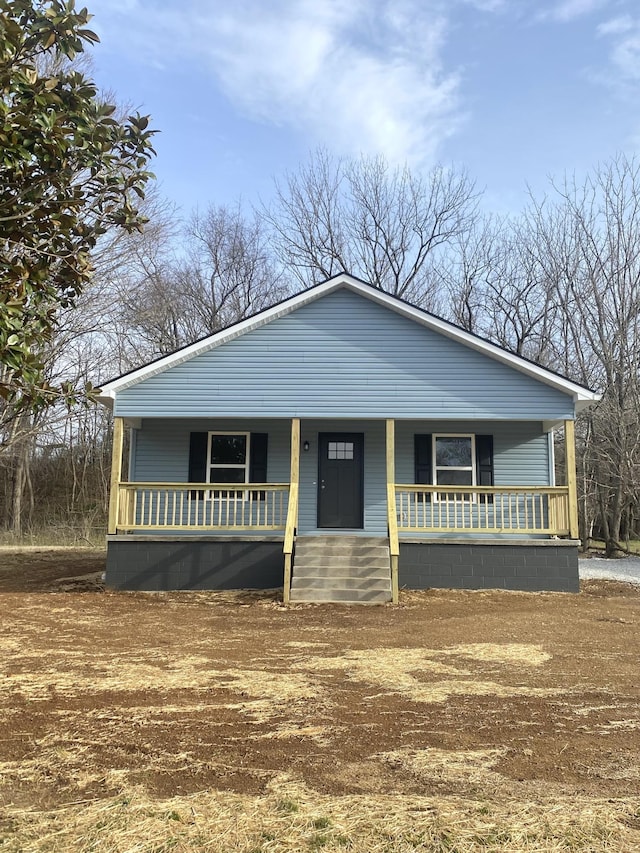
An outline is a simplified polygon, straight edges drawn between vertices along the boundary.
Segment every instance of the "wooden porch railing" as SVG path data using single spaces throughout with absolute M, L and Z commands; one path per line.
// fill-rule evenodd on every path
M 570 499 L 568 486 L 554 487 L 512 486 L 499 487 L 439 486 L 396 484 L 394 488 L 397 525 L 400 533 L 410 531 L 431 533 L 472 532 L 484 533 L 535 534 L 566 536 L 570 534 Z
M 179 483 L 133 482 L 118 484 L 117 491 L 116 529 L 125 531 L 136 530 L 284 530 L 286 522 L 289 499 L 289 483 L 246 483 L 240 487 L 226 483 Z

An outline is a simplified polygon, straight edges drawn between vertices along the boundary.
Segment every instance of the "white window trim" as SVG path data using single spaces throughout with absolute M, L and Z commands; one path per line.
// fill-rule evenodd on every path
M 548 479 L 551 486 L 556 487 L 555 458 L 555 451 L 554 430 L 553 428 L 547 433 L 548 439 L 549 471 Z
M 472 478 L 471 486 L 477 486 L 477 475 L 476 438 L 475 434 L 465 433 L 434 433 L 432 436 L 432 479 L 433 485 L 439 487 L 437 480 L 437 474 L 438 470 L 458 470 L 467 471 L 471 470 Z M 438 466 L 436 456 L 437 438 L 467 438 L 471 439 L 471 466 Z M 442 487 L 442 492 L 448 494 L 460 494 L 464 495 L 464 486 L 448 486 L 444 483 Z M 440 494 L 437 490 L 434 494 L 433 498 L 437 503 L 440 499 Z M 476 498 L 476 494 L 470 494 L 471 502 L 475 502 Z
M 208 432 L 207 453 L 207 483 L 215 483 L 219 481 L 211 477 L 212 471 L 222 468 L 245 469 L 245 475 L 244 484 L 249 482 L 251 444 L 251 433 L 237 430 L 214 430 Z M 245 462 L 243 465 L 230 463 L 231 464 L 211 464 L 211 451 L 212 437 L 222 435 L 241 436 L 245 436 L 246 440 L 246 445 Z M 235 494 L 223 496 L 219 494 L 216 497 L 215 490 L 209 490 L 207 493 L 207 499 L 224 500 L 246 500 L 247 491 L 236 488 L 240 483 L 235 484 L 229 484 L 229 491 Z

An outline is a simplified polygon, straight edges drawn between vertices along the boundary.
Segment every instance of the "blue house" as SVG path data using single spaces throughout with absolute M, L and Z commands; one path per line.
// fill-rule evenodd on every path
M 398 588 L 454 587 L 576 591 L 578 537 L 574 429 L 575 412 L 599 399 L 594 392 L 344 273 L 237 324 L 106 383 L 100 399 L 113 408 L 115 426 L 108 537 L 107 584 L 122 589 L 283 588 L 283 600 L 398 601 Z M 555 483 L 553 430 L 565 429 L 566 477 L 562 486 Z M 123 465 L 123 438 L 129 429 L 128 464 Z

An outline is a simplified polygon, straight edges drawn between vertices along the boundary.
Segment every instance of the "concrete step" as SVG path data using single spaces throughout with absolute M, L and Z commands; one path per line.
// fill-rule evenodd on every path
M 383 552 L 388 549 L 388 541 L 379 539 L 373 540 L 366 540 L 359 542 L 351 538 L 343 540 L 339 537 L 332 537 L 325 540 L 315 538 L 307 540 L 308 539 L 298 537 L 296 540 L 296 548 L 309 553 L 349 553 L 374 554 Z
M 374 559 L 381 559 L 389 556 L 389 547 L 384 545 L 376 546 L 364 546 L 360 547 L 352 545 L 340 546 L 342 545 L 332 544 L 325 547 L 315 543 L 311 545 L 296 543 L 296 552 L 299 556 L 303 555 L 311 557 L 326 556 L 345 557 L 356 556 Z
M 296 550 L 295 557 L 296 566 L 312 568 L 322 566 L 364 568 L 381 568 L 389 566 L 389 553 L 372 557 L 366 555 L 354 554 L 337 554 L 325 553 L 309 554 L 306 552 L 301 553 Z
M 291 602 L 316 602 L 352 604 L 381 604 L 391 601 L 391 591 L 381 590 L 358 590 L 341 588 L 323 589 L 292 589 L 290 598 Z
M 291 600 L 303 602 L 338 602 L 356 604 L 380 604 L 391 600 L 390 562 L 388 540 L 380 537 L 372 537 L 329 535 L 297 537 L 293 568 Z
M 292 578 L 292 589 L 300 590 L 321 589 L 329 590 L 337 588 L 356 590 L 391 590 L 389 572 L 386 577 L 374 578 L 368 577 L 362 578 L 344 577 L 340 576 L 336 577 L 301 577 L 297 575 Z
M 319 565 L 301 565 L 296 561 L 294 561 L 294 577 L 338 578 L 343 577 L 364 579 L 369 578 L 375 579 L 382 578 L 389 578 L 390 574 L 390 565 L 388 561 L 386 565 L 376 566 L 342 566 L 333 564 Z
M 346 545 L 348 544 L 353 545 L 368 546 L 385 545 L 389 543 L 386 537 L 372 536 L 344 535 L 317 535 L 298 535 L 296 541 L 299 544 L 321 544 L 324 546 L 335 544 Z

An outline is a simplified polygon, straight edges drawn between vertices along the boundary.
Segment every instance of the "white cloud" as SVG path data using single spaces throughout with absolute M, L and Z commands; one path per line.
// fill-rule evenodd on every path
M 630 15 L 623 15 L 604 22 L 597 27 L 597 31 L 599 35 L 617 35 L 626 33 L 634 28 L 634 22 Z
M 214 11 L 207 0 L 184 0 L 179 13 L 165 3 L 149 0 L 118 0 L 118 5 L 99 12 L 108 39 L 124 39 L 149 62 L 169 64 L 188 55 L 217 80 L 218 85 L 239 111 L 254 120 L 301 128 L 316 142 L 323 142 L 338 151 L 384 153 L 391 161 L 430 162 L 438 155 L 440 145 L 460 124 L 458 74 L 443 67 L 442 53 L 447 33 L 447 19 L 438 9 L 438 0 L 269 0 L 238 0 Z M 479 6 L 496 7 L 501 0 L 470 0 Z
M 566 23 L 599 10 L 609 2 L 609 0 L 560 0 L 552 6 L 538 13 L 537 20 L 548 20 Z
M 463 4 L 472 6 L 482 12 L 495 12 L 505 10 L 507 9 L 508 0 L 460 0 Z
M 613 43 L 610 56 L 610 60 L 617 77 L 617 81 L 624 84 L 640 80 L 640 18 L 632 19 L 629 15 L 612 19 L 604 23 L 598 28 L 598 32 L 601 36 L 611 38 Z

